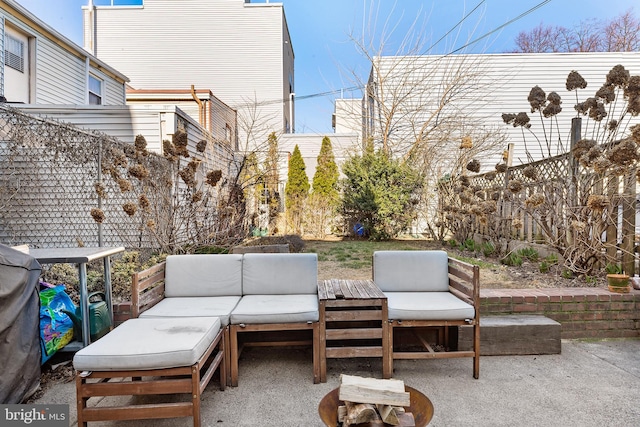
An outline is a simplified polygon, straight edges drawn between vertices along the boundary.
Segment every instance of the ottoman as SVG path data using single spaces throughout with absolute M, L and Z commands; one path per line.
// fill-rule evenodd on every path
M 91 421 L 169 418 L 192 416 L 195 427 L 200 426 L 200 408 L 201 394 L 211 379 L 216 369 L 220 370 L 220 389 L 224 390 L 226 383 L 223 336 L 218 317 L 192 317 L 188 318 L 141 318 L 127 320 L 97 341 L 78 351 L 73 358 L 73 364 L 76 371 L 77 412 L 79 426 L 85 426 Z M 164 395 L 180 393 L 189 394 L 190 400 L 185 402 L 136 404 L 132 398 L 127 406 L 88 406 L 88 400 L 95 397 L 112 396 Z

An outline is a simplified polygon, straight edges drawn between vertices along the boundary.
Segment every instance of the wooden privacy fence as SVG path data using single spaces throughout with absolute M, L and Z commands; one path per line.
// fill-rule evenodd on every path
M 491 172 L 470 177 L 468 186 L 479 200 L 496 201 L 495 212 L 481 220 L 481 216 L 472 214 L 475 232 L 492 239 L 513 239 L 546 244 L 556 248 L 568 246 L 571 251 L 573 246 L 595 244 L 603 254 L 602 259 L 619 263 L 628 274 L 635 273 L 636 219 L 638 211 L 636 184 L 636 166 L 599 173 L 584 167 L 570 153 L 510 168 L 503 172 Z M 448 197 L 459 197 L 454 190 Z

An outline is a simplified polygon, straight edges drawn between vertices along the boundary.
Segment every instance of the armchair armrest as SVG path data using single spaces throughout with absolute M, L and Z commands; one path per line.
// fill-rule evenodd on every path
M 450 291 L 459 298 L 476 308 L 476 314 L 479 310 L 479 296 L 480 292 L 479 273 L 479 267 L 450 257 L 448 259 L 448 267 Z
M 164 298 L 164 284 L 166 269 L 166 262 L 162 262 L 152 267 L 132 275 L 132 287 L 131 291 L 132 313 L 132 318 L 137 318 L 142 313 L 152 307 Z

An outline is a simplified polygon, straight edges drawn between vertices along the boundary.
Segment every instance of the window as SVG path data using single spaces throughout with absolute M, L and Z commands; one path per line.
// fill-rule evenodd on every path
M 14 69 L 20 72 L 24 73 L 24 55 L 25 53 L 24 42 L 13 37 L 5 33 L 5 65 Z
M 102 82 L 103 81 L 92 75 L 89 75 L 89 105 L 102 105 Z

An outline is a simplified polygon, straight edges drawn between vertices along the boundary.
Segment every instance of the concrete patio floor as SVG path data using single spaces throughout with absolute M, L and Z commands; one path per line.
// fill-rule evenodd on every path
M 624 427 L 640 426 L 640 340 L 623 340 L 591 341 L 562 340 L 562 354 L 529 356 L 485 356 L 481 358 L 480 379 L 474 380 L 472 376 L 472 359 L 412 360 L 395 361 L 394 377 L 421 391 L 432 400 L 435 410 L 430 426 L 573 426 Z M 241 357 L 239 386 L 220 391 L 216 382 L 210 383 L 202 397 L 202 426 L 264 426 L 268 427 L 309 426 L 322 426 L 316 407 L 324 395 L 338 386 L 339 374 L 381 377 L 381 361 L 377 359 L 328 359 L 327 383 L 313 385 L 311 349 L 256 348 L 245 349 Z M 75 404 L 75 382 L 52 386 L 35 404 L 66 403 L 70 405 L 71 426 L 77 426 Z M 192 426 L 192 418 L 102 423 L 89 423 L 89 426 Z M 109 398 L 96 404 L 108 405 Z

